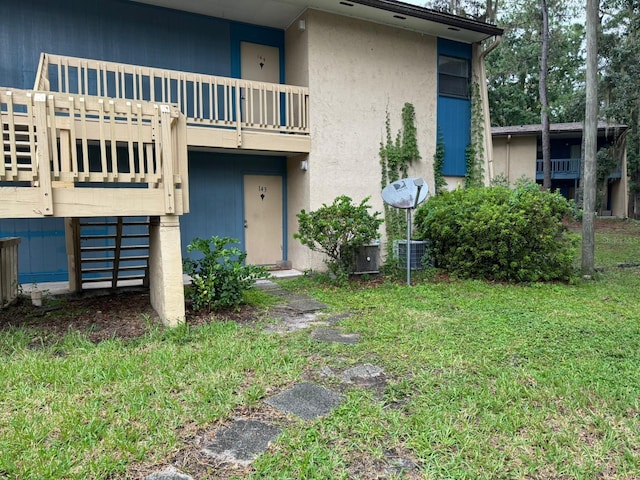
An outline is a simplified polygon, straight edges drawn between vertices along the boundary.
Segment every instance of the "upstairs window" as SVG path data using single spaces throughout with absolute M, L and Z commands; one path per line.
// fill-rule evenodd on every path
M 448 96 L 466 99 L 469 99 L 470 69 L 470 62 L 466 59 L 440 55 L 439 58 L 439 95 Z

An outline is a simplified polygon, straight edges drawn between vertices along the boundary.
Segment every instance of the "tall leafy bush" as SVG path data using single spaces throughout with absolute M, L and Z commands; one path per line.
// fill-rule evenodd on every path
M 236 306 L 242 303 L 244 291 L 252 288 L 257 279 L 269 277 L 265 267 L 253 265 L 242 265 L 246 258 L 247 253 L 239 248 L 237 240 L 227 237 L 219 237 L 215 236 L 209 239 L 194 238 L 187 247 L 188 252 L 200 252 L 198 258 L 189 258 L 184 260 L 184 271 L 192 277 L 192 285 L 187 290 L 186 295 L 192 302 L 194 310 L 214 310 Z
M 432 197 L 417 210 L 415 217 L 416 231 L 419 237 L 430 240 L 433 258 L 438 266 L 459 277 L 483 278 L 491 280 L 524 282 L 556 280 L 567 280 L 572 276 L 576 251 L 576 240 L 563 225 L 562 220 L 573 212 L 570 203 L 559 194 L 541 190 L 534 182 L 518 183 L 514 190 L 501 186 L 482 188 L 459 189 Z

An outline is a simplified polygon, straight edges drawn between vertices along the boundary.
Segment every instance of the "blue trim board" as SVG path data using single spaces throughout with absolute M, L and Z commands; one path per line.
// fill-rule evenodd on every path
M 444 142 L 445 157 L 442 175 L 449 176 L 464 177 L 466 173 L 466 149 L 471 140 L 471 99 L 465 99 L 438 95 L 437 106 L 437 141 L 441 138 Z M 472 56 L 472 45 L 439 38 L 438 43 L 438 56 L 443 55 L 471 60 Z
M 438 55 L 444 55 L 461 58 L 468 59 L 470 60 L 472 57 L 472 45 L 441 38 L 438 38 Z
M 446 176 L 457 176 L 464 177 L 466 173 L 466 149 L 470 142 L 471 121 L 470 106 L 470 102 L 467 100 L 443 96 L 439 96 L 437 106 L 438 130 L 442 136 L 444 142 L 445 158 L 442 174 Z

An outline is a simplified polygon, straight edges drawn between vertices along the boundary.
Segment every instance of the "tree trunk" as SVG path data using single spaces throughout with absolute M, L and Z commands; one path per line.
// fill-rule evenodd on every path
M 549 24 L 547 0 L 541 0 L 541 11 L 542 15 L 541 30 L 541 38 L 542 42 L 540 66 L 539 91 L 541 106 L 542 144 L 543 166 L 543 189 L 551 189 L 551 167 L 550 134 L 549 109 L 547 89 L 548 60 L 549 48 Z
M 582 271 L 584 276 L 592 276 L 594 269 L 595 236 L 596 176 L 597 148 L 597 119 L 598 113 L 597 80 L 597 37 L 599 21 L 599 0 L 586 0 L 586 102 L 584 131 L 585 153 L 584 161 L 583 216 L 582 239 Z

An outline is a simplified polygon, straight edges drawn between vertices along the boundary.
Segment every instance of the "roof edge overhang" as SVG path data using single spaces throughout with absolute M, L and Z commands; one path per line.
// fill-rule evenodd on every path
M 495 137 L 508 136 L 527 136 L 540 135 L 542 132 L 542 124 L 532 124 L 530 125 L 523 125 L 500 127 L 491 127 L 491 135 Z M 583 130 L 583 122 L 574 122 L 572 123 L 552 123 L 550 126 L 550 134 L 582 134 Z M 601 133 L 609 131 L 614 131 L 622 134 L 628 129 L 627 125 L 622 124 L 598 122 L 598 132 Z
M 468 30 L 486 35 L 488 37 L 502 35 L 504 30 L 494 25 L 446 13 L 393 0 L 348 0 L 348 2 L 388 11 L 392 13 L 409 16 L 416 18 L 446 25 L 463 30 Z
M 481 42 L 489 38 L 502 35 L 503 29 L 491 24 L 395 0 L 232 0 L 214 2 L 199 0 L 127 0 L 133 2 L 250 24 L 280 29 L 288 29 L 306 9 L 318 10 L 337 15 L 355 18 L 370 22 L 471 44 Z

